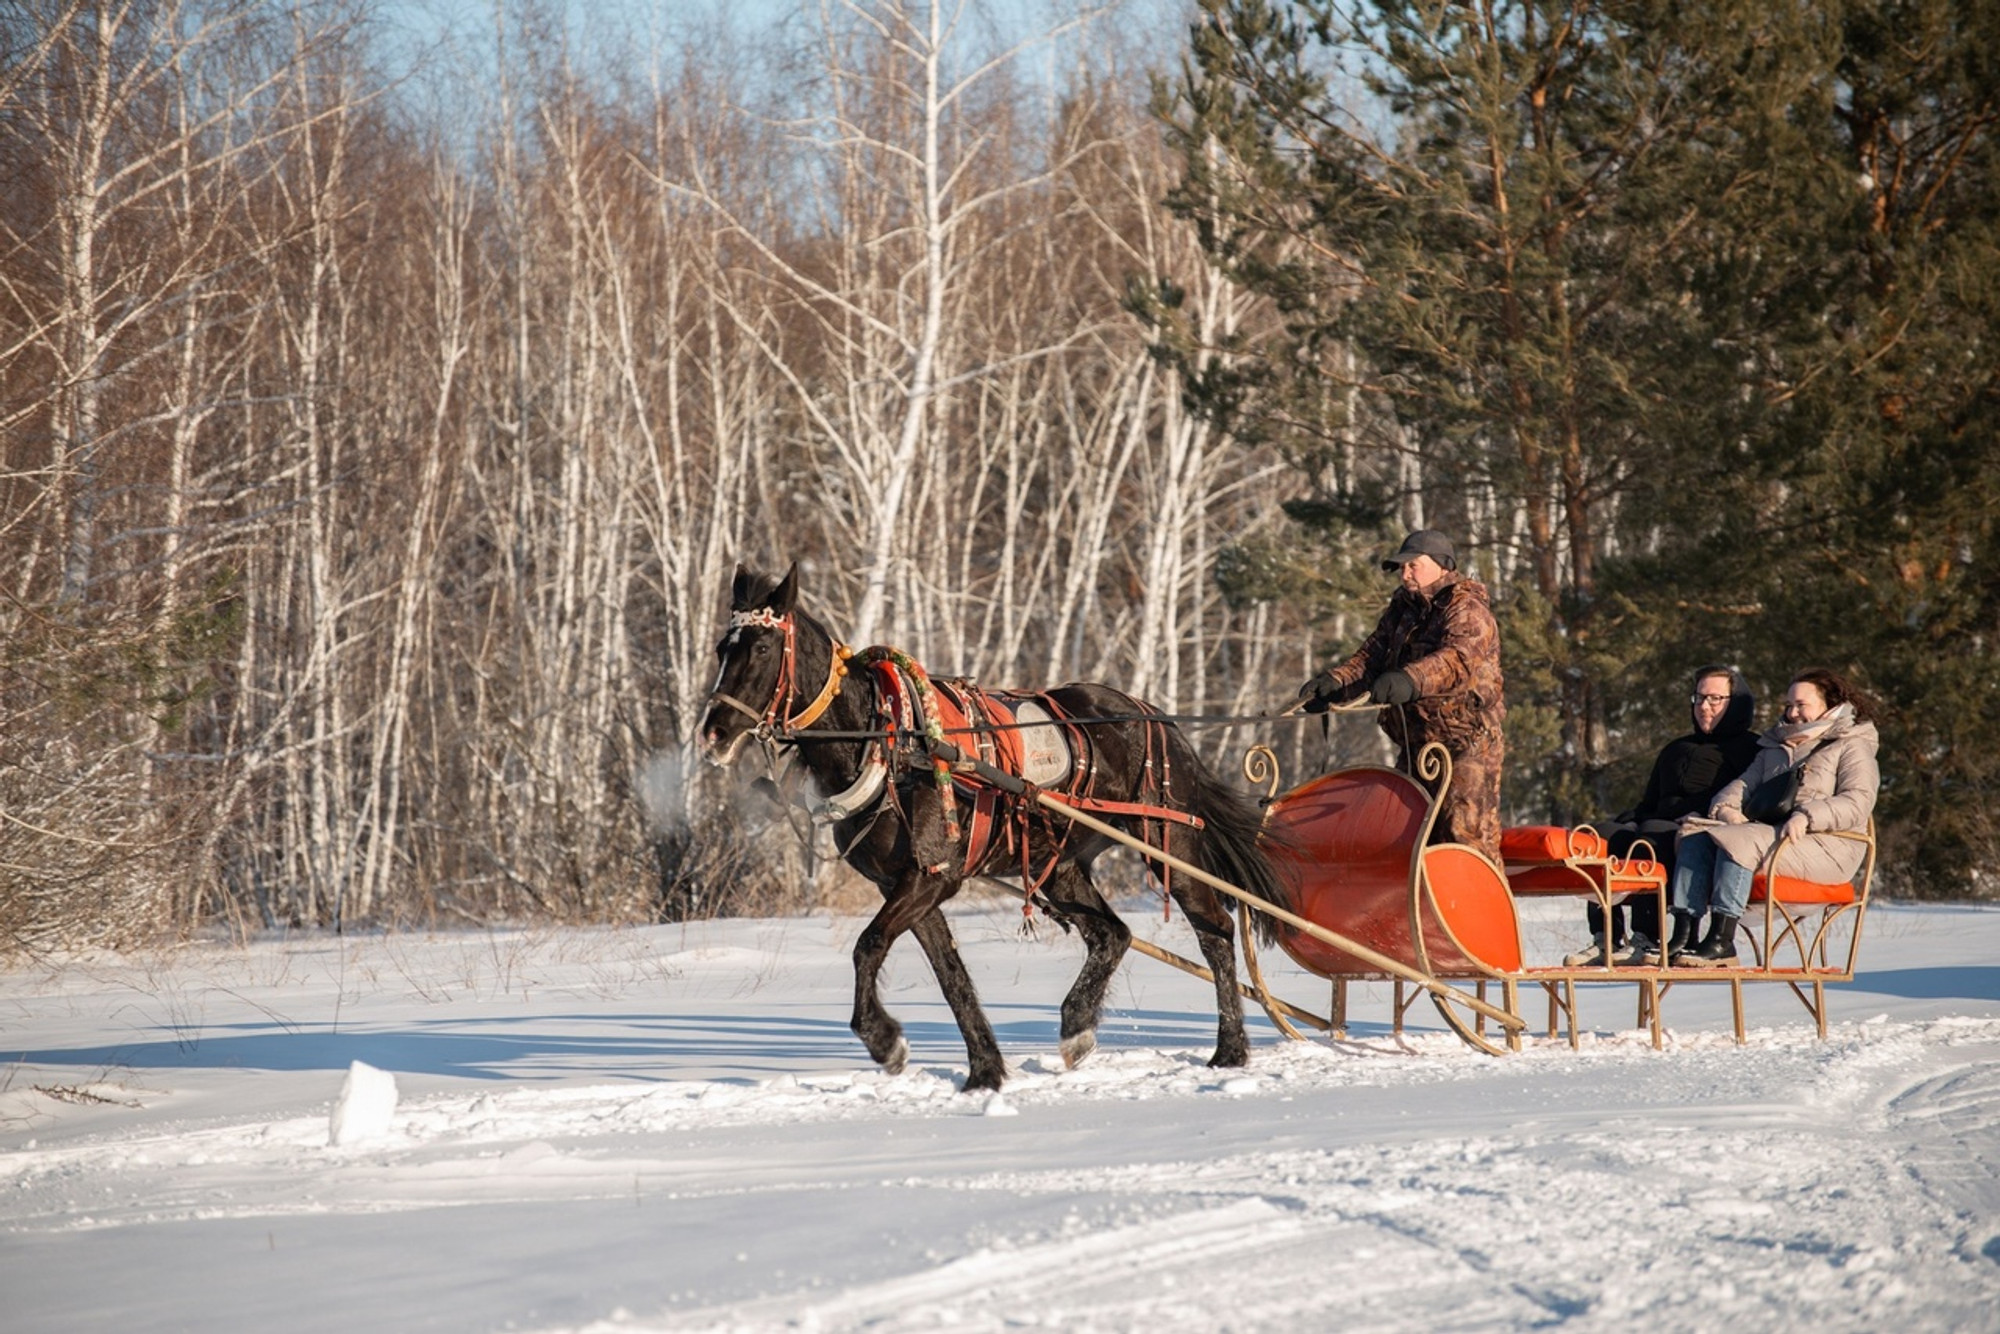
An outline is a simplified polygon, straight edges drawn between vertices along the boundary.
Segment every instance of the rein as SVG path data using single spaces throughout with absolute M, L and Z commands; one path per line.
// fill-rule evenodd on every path
M 855 650 L 828 635 L 832 656 L 826 682 L 801 712 L 786 718 L 783 712 L 797 693 L 796 622 L 793 613 L 761 607 L 731 612 L 728 627 L 777 629 L 784 635 L 783 658 L 770 702 L 762 711 L 723 691 L 711 691 L 709 700 L 729 707 L 755 721 L 759 739 L 787 744 L 796 743 L 798 735 L 819 720 L 841 692 Z M 1248 714 L 1162 714 L 1106 715 L 1067 720 L 1080 727 L 1161 721 L 1180 726 L 1231 726 L 1261 722 L 1301 721 L 1312 718 L 1297 704 L 1280 712 Z M 895 736 L 894 728 L 819 732 L 814 741 L 876 741 Z M 1327 712 L 1356 713 L 1393 707 L 1358 701 L 1330 708 Z M 1021 730 L 1032 724 L 977 722 L 974 729 L 984 731 Z M 892 650 L 870 650 L 887 656 Z
M 1409 706 L 1361 702 L 1331 706 L 1324 714 L 1308 714 L 1294 708 L 1272 713 L 1234 714 L 1182 714 L 1160 713 L 1107 714 L 1065 719 L 1066 724 L 1083 728 L 1145 722 L 1167 722 L 1183 728 L 1199 726 L 1232 727 L 1255 723 L 1309 722 L 1330 715 L 1368 713 Z M 867 741 L 884 739 L 898 734 L 890 729 L 823 731 L 813 734 L 814 741 Z M 972 724 L 975 732 L 1027 731 L 1042 724 L 1035 723 L 999 723 L 981 720 Z M 753 718 L 760 716 L 726 695 L 712 694 L 710 698 L 738 708 Z
M 1280 712 L 1251 715 L 1165 715 L 1143 705 L 1131 716 L 1077 717 L 1058 712 L 1082 776 L 1067 792 L 1039 794 L 1017 774 L 989 769 L 977 754 L 987 743 L 968 740 L 969 752 L 947 739 L 936 690 L 922 665 L 896 648 L 876 646 L 857 655 L 866 679 L 883 672 L 888 696 L 887 727 L 813 732 L 813 742 L 864 743 L 858 772 L 845 790 L 810 804 L 808 832 L 800 836 L 812 856 L 817 852 L 815 833 L 874 809 L 875 814 L 834 854 L 845 859 L 890 808 L 901 808 L 888 787 L 896 761 L 888 746 L 914 730 L 937 794 L 943 837 L 967 875 L 975 874 L 995 847 L 996 825 L 1006 825 L 1006 848 L 1019 850 L 1024 915 L 1060 864 L 1077 819 L 1064 820 L 1039 874 L 1031 859 L 1030 811 L 1053 802 L 1063 814 L 1136 819 L 1144 842 L 1169 854 L 1175 826 L 1204 827 L 1201 817 L 1173 806 L 1167 753 L 1160 729 L 1188 722 L 1228 726 L 1306 718 L 1303 700 Z M 830 657 L 825 682 L 802 710 L 789 712 L 798 695 L 798 613 L 759 607 L 731 611 L 728 628 L 775 630 L 782 634 L 782 654 L 769 701 L 762 710 L 717 688 L 708 698 L 745 716 L 775 775 L 782 747 L 797 747 L 840 695 L 857 652 L 826 633 Z M 1144 723 L 1145 753 L 1137 801 L 1096 796 L 1087 727 Z M 1001 721 L 982 710 L 976 690 L 953 705 L 954 730 L 961 734 L 991 734 L 1048 725 Z M 1326 712 L 1361 713 L 1387 707 L 1354 700 Z M 1171 903 L 1171 871 L 1162 872 L 1163 897 Z M 1029 792 L 1030 801 L 1019 804 L 997 794 Z M 960 818 L 960 799 L 970 802 L 966 824 Z M 943 872 L 951 863 L 942 860 L 924 869 Z M 961 799 L 959 780 L 969 780 L 972 790 Z
M 783 652 L 770 700 L 762 710 L 718 689 L 710 692 L 710 702 L 725 705 L 753 721 L 752 735 L 762 745 L 775 772 L 778 746 L 796 746 L 841 693 L 856 651 L 827 634 L 830 657 L 825 683 L 802 711 L 787 714 L 798 693 L 797 624 L 795 613 L 760 607 L 731 611 L 729 626 L 732 632 L 748 628 L 777 630 L 783 635 Z M 922 739 L 941 804 L 946 838 L 956 844 L 962 835 L 955 792 L 956 768 L 944 755 L 957 749 L 946 743 L 927 671 L 906 653 L 878 646 L 860 655 L 864 666 L 886 665 L 908 682 L 924 720 Z M 891 760 L 871 752 L 864 755 L 858 776 L 848 789 L 821 802 L 813 811 L 812 824 L 825 826 L 853 816 L 876 802 L 884 790 Z M 1166 715 L 1150 710 L 1129 716 L 1063 717 L 1064 726 L 1079 730 L 1091 726 L 1139 722 L 1151 725 L 1211 724 L 1227 725 L 1305 717 L 1302 702 L 1276 714 L 1236 715 Z M 1198 818 L 1166 806 L 1140 802 L 1120 802 L 1071 793 L 1063 802 L 1071 808 L 1160 822 L 1163 849 L 1172 823 L 1201 824 Z M 903 731 L 892 721 L 889 727 L 848 731 L 821 731 L 811 739 L 826 742 L 880 742 L 895 738 Z M 971 731 L 992 733 L 1044 724 L 999 723 L 972 710 L 964 721 Z M 1387 707 L 1356 701 L 1328 711 L 1355 713 Z M 1023 863 L 1023 879 L 1031 899 L 1041 883 Z M 1150 725 L 1145 769 L 1153 768 Z

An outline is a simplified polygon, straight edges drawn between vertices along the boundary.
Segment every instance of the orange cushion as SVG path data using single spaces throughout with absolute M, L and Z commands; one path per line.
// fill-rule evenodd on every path
M 1784 903 L 1848 904 L 1855 902 L 1855 889 L 1851 882 L 1832 884 L 1818 883 L 1781 875 L 1777 879 L 1778 890 L 1777 901 Z M 1753 880 L 1751 902 L 1764 901 L 1767 891 L 1767 876 L 1759 874 Z
M 1564 862 L 1572 856 L 1605 856 L 1607 851 L 1605 841 L 1593 830 L 1583 827 L 1573 830 L 1564 826 L 1541 825 L 1503 828 L 1501 843 L 1502 859 L 1510 863 L 1531 863 Z

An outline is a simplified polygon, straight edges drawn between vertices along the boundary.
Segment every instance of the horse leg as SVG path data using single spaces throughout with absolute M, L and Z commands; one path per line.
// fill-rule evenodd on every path
M 908 1049 L 900 1024 L 883 1008 L 878 991 L 879 972 L 894 941 L 935 909 L 943 896 L 922 871 L 910 871 L 899 877 L 885 904 L 863 930 L 854 947 L 855 997 L 850 1027 L 873 1058 L 888 1074 L 900 1074 L 907 1063 Z
M 1112 977 L 1130 945 L 1131 930 L 1095 889 L 1086 868 L 1073 862 L 1060 865 L 1041 895 L 1059 918 L 1076 926 L 1088 949 L 1085 961 L 1061 1008 L 1060 1049 L 1066 1068 L 1076 1068 L 1094 1049 L 1104 999 Z
M 1200 950 L 1215 981 L 1218 1016 L 1217 1046 L 1209 1064 L 1213 1067 L 1241 1067 L 1250 1063 L 1241 996 L 1238 989 L 1234 932 L 1230 915 L 1214 892 L 1183 877 L 1175 882 L 1173 894 L 1196 933 Z
M 966 1092 L 984 1089 L 999 1090 L 1006 1073 L 999 1046 L 981 1006 L 972 979 L 958 951 L 948 923 L 942 911 L 934 907 L 917 920 L 911 929 L 923 948 L 966 1043 L 970 1071 L 962 1090 Z

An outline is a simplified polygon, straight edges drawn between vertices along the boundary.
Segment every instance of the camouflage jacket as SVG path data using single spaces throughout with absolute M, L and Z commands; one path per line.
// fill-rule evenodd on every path
M 1418 692 L 1413 705 L 1382 710 L 1379 722 L 1391 739 L 1413 751 L 1432 739 L 1457 752 L 1486 735 L 1498 735 L 1505 710 L 1498 632 L 1485 586 L 1457 572 L 1447 572 L 1427 596 L 1399 588 L 1373 632 L 1354 654 L 1332 671 L 1343 697 L 1356 697 L 1381 673 L 1398 668 L 1410 676 Z

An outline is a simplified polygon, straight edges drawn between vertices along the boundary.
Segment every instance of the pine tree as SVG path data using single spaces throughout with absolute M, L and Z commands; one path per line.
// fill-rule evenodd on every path
M 1196 383 L 1195 393 L 1240 436 L 1284 444 L 1320 492 L 1312 517 L 1340 517 L 1335 539 L 1350 544 L 1357 516 L 1441 526 L 1469 539 L 1506 594 L 1514 801 L 1572 819 L 1605 809 L 1614 691 L 1648 641 L 1646 607 L 1604 576 L 1630 534 L 1644 540 L 1653 501 L 1680 483 L 1662 468 L 1684 445 L 1686 387 L 1735 384 L 1741 354 L 1705 330 L 1686 294 L 1710 191 L 1746 191 L 1776 164 L 1735 159 L 1730 150 L 1770 114 L 1769 104 L 1735 94 L 1803 83 L 1798 67 L 1819 22 L 1806 10 L 1636 4 L 1304 3 L 1282 11 L 1261 0 L 1207 0 L 1172 116 L 1189 169 L 1174 205 L 1198 225 L 1213 261 L 1278 302 L 1291 321 L 1251 368 Z
M 2000 117 L 2000 23 L 1983 5 L 1862 1 L 1826 10 L 1793 64 L 1805 80 L 1744 79 L 1734 95 L 1767 110 L 1744 125 L 1730 156 L 1778 167 L 1706 196 L 1686 283 L 1693 328 L 1736 352 L 1739 365 L 1681 397 L 1688 429 L 1673 470 L 1684 484 L 1654 498 L 1660 528 L 1610 575 L 1625 586 L 1676 589 L 1650 654 L 1656 665 L 1714 655 L 1739 660 L 1773 697 L 1802 666 L 1829 665 L 1879 692 L 1884 709 L 1880 824 L 1886 884 L 1906 892 L 1993 897 L 2000 844 L 1989 800 L 2000 751 L 2000 687 L 1993 656 L 2000 615 L 1993 570 L 2000 456 L 1993 409 L 2000 405 L 2000 194 L 1996 194 L 1995 133 Z
M 1753 473 L 1747 528 L 1767 534 L 1778 559 L 1736 552 L 1733 568 L 1765 610 L 1745 657 L 1765 665 L 1774 684 L 1811 659 L 1854 674 L 1878 689 L 1886 709 L 1883 804 L 1877 810 L 1891 882 L 1914 892 L 1996 896 L 2000 840 L 1992 804 L 2000 753 L 2000 675 L 1994 668 L 2000 601 L 1995 528 L 2000 505 L 2000 271 L 2000 17 L 1989 4 L 1860 0 L 1841 11 L 1824 115 L 1807 122 L 1818 132 L 1801 174 L 1821 177 L 1838 206 L 1784 212 L 1772 241 L 1809 288 L 1795 318 L 1773 329 L 1765 359 L 1773 373 L 1768 430 Z

